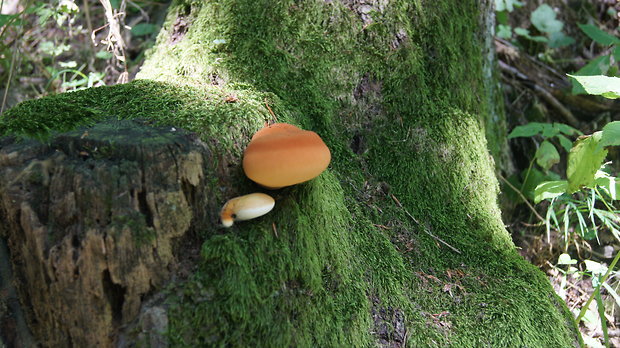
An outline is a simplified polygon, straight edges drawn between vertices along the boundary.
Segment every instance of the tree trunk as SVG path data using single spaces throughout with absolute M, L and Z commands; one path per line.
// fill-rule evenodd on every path
M 503 165 L 504 128 L 496 97 L 491 49 L 492 1 L 316 0 L 309 1 L 225 0 L 204 2 L 176 1 L 171 5 L 167 20 L 136 82 L 64 94 L 20 104 L 0 119 L 0 135 L 47 137 L 49 129 L 58 132 L 43 144 L 0 142 L 7 174 L 0 179 L 0 217 L 8 221 L 2 231 L 10 247 L 19 295 L 35 338 L 44 346 L 78 346 L 96 339 L 100 346 L 163 344 L 162 330 L 171 346 L 304 346 L 465 347 L 492 346 L 565 347 L 579 345 L 578 332 L 564 303 L 555 294 L 544 274 L 520 258 L 504 227 L 496 201 L 498 190 L 491 153 Z M 245 177 L 240 165 L 243 151 L 253 133 L 267 121 L 292 123 L 319 133 L 333 153 L 330 168 L 311 182 L 268 192 Z M 192 142 L 184 135 L 166 140 L 172 143 L 148 143 L 149 131 L 134 137 L 137 149 L 99 153 L 103 147 L 121 142 L 98 132 L 111 119 L 153 120 L 162 129 L 185 129 L 197 134 L 195 155 L 156 156 L 179 142 Z M 226 199 L 260 190 L 276 197 L 276 208 L 266 216 L 222 229 L 217 214 Z M 81 171 L 61 170 L 66 165 L 50 160 L 60 150 L 72 161 L 80 160 L 107 180 L 78 181 Z M 99 200 L 138 190 L 97 223 L 85 218 L 101 215 Z M 37 181 L 27 158 L 46 163 L 45 173 L 58 173 L 67 186 L 54 186 L 55 175 Z M 133 153 L 140 153 L 139 170 L 122 172 L 116 169 Z M 106 250 L 119 250 L 119 254 L 90 252 L 93 240 L 105 241 Z M 73 303 L 82 323 L 58 318 Z M 163 185 L 139 184 L 152 171 Z M 9 156 L 18 148 L 31 154 L 20 162 Z M 179 157 L 192 164 L 192 176 L 179 168 Z M 68 204 L 67 199 L 93 191 L 99 194 Z M 84 132 L 100 147 L 86 152 Z M 160 257 L 158 250 L 171 242 L 171 258 Z M 158 229 L 155 221 L 165 221 L 176 228 Z M 80 213 L 67 222 L 67 206 Z M 66 258 L 54 258 L 49 250 L 62 250 Z M 25 190 L 22 196 L 9 195 L 15 187 Z M 84 322 L 99 329 L 94 337 Z M 64 227 L 52 229 L 59 218 Z

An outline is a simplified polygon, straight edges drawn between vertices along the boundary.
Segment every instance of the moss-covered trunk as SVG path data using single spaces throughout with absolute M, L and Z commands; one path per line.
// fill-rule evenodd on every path
M 226 229 L 218 228 L 217 207 L 210 205 L 209 221 L 194 221 L 194 229 L 203 241 L 197 267 L 186 280 L 171 285 L 167 293 L 168 338 L 174 346 L 307 346 L 472 347 L 491 346 L 564 347 L 577 345 L 577 331 L 563 302 L 556 296 L 544 275 L 518 255 L 501 221 L 496 200 L 498 189 L 485 132 L 490 135 L 492 153 L 500 154 L 502 127 L 497 115 L 488 56 L 488 20 L 491 1 L 326 0 L 322 1 L 220 0 L 222 1 L 174 1 L 158 40 L 136 82 L 57 96 L 23 104 L 8 112 L 0 124 L 0 134 L 39 134 L 50 129 L 64 130 L 107 117 L 140 118 L 195 131 L 209 145 L 216 161 L 207 193 L 221 202 L 236 195 L 263 190 L 244 177 L 239 160 L 252 134 L 268 121 L 288 122 L 319 133 L 333 152 L 329 170 L 310 182 L 276 191 L 276 210 L 264 217 Z

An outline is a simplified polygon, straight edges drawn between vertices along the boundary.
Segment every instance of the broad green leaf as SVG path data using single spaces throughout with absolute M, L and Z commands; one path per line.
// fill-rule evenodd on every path
M 596 95 L 600 95 L 607 98 L 611 99 L 615 99 L 620 97 L 620 78 L 604 76 L 600 75 L 596 76 L 585 76 L 567 75 L 570 77 L 574 78 L 584 89 L 588 94 Z
M 571 193 L 578 191 L 582 186 L 589 187 L 593 187 L 596 173 L 601 166 L 607 154 L 607 150 L 598 148 L 602 135 L 600 131 L 588 136 L 580 137 L 575 143 L 568 156 L 567 176 L 569 185 L 568 192 Z
M 564 23 L 556 19 L 556 14 L 550 6 L 546 4 L 543 4 L 531 13 L 531 23 L 541 32 L 547 33 L 549 34 L 562 31 Z
M 18 18 L 19 17 L 21 13 L 19 13 L 10 15 L 4 14 L 0 14 L 0 27 L 2 27 L 6 24 L 13 21 L 13 20 Z M 10 24 L 15 24 L 15 22 L 14 22 Z
M 509 21 L 508 12 L 506 11 L 497 11 L 496 14 L 496 23 L 508 26 L 509 25 Z
M 559 256 L 557 264 L 562 264 L 569 265 L 576 264 L 577 262 L 577 260 L 572 259 L 569 254 L 564 253 Z
M 611 63 L 609 55 L 604 55 L 596 58 L 592 60 L 587 64 L 572 75 L 581 76 L 588 76 L 601 75 L 606 74 L 609 69 Z
M 581 132 L 578 130 L 568 125 L 561 123 L 554 123 L 553 126 L 558 129 L 558 130 L 564 134 L 569 135 L 580 134 L 581 136 Z
M 549 36 L 549 47 L 554 48 L 564 47 L 567 46 L 571 45 L 575 43 L 575 39 L 571 37 L 566 35 L 562 32 L 561 31 L 559 32 L 551 33 Z
M 534 202 L 537 203 L 541 202 L 542 200 L 555 198 L 565 193 L 568 186 L 568 182 L 564 180 L 558 181 L 550 181 L 544 182 L 538 185 L 535 190 L 534 195 Z
M 143 36 L 148 35 L 155 32 L 158 28 L 157 25 L 152 24 L 148 23 L 140 23 L 131 28 L 131 33 L 135 36 Z
M 572 146 L 572 142 L 562 134 L 558 134 L 557 137 L 562 147 L 568 152 L 571 150 Z
M 507 25 L 499 24 L 497 28 L 496 36 L 500 38 L 506 39 L 510 39 L 512 36 L 512 30 L 511 26 Z
M 587 64 L 572 75 L 581 76 L 591 76 L 607 74 L 609 70 L 611 64 L 610 55 L 603 55 L 605 56 L 600 56 L 592 60 Z M 574 95 L 587 93 L 583 86 L 571 77 L 572 87 L 571 93 Z
M 515 127 L 512 131 L 508 136 L 509 139 L 519 137 L 530 137 L 542 132 L 543 128 L 543 123 L 533 122 L 524 125 Z
M 620 46 L 614 46 L 612 52 L 613 57 L 616 62 L 620 61 Z
M 607 146 L 616 146 L 620 145 L 620 121 L 613 121 L 604 126 L 602 130 L 603 134 L 601 139 L 600 146 L 604 147 Z
M 516 187 L 522 187 L 522 193 L 529 199 L 533 201 L 535 197 L 535 188 L 543 182 L 547 181 L 551 181 L 562 180 L 558 174 L 551 171 L 547 174 L 544 173 L 536 168 L 532 168 L 529 172 L 525 171 L 521 173 L 521 178 L 525 182 L 520 186 Z
M 518 35 L 526 37 L 530 37 L 530 34 L 528 29 L 518 27 L 514 29 L 514 32 Z
M 543 123 L 542 125 L 543 129 L 542 131 L 542 135 L 544 138 L 548 138 L 552 137 L 556 135 L 560 132 L 560 130 L 555 124 Z
M 620 39 L 604 31 L 593 25 L 589 24 L 578 24 L 581 30 L 589 37 L 596 42 L 602 45 L 607 46 L 614 44 L 620 44 Z
M 541 144 L 537 151 L 535 156 L 538 165 L 546 171 L 550 169 L 552 165 L 559 163 L 560 159 L 560 155 L 554 145 L 550 141 L 545 140 Z

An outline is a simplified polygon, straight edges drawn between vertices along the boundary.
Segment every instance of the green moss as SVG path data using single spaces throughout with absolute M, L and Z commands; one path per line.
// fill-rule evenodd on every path
M 150 245 L 156 238 L 156 231 L 152 228 L 147 226 L 146 219 L 144 215 L 136 211 L 135 211 L 125 215 L 117 215 L 112 217 L 112 226 L 116 228 L 116 233 L 115 237 L 119 237 L 118 236 L 124 228 L 128 228 L 132 234 L 132 238 L 138 247 L 145 245 Z
M 139 77 L 157 80 L 61 95 L 21 104 L 0 121 L 0 134 L 43 135 L 50 129 L 64 130 L 107 117 L 147 119 L 197 132 L 221 158 L 236 166 L 251 134 L 270 118 L 267 103 L 280 120 L 318 131 L 333 152 L 331 168 L 315 180 L 278 192 L 275 211 L 255 221 L 241 223 L 224 232 L 205 226 L 200 267 L 186 283 L 177 284 L 170 299 L 170 340 L 176 346 L 375 346 L 377 320 L 396 328 L 395 319 L 371 315 L 397 309 L 404 314 L 408 346 L 537 346 L 567 347 L 575 344 L 576 330 L 563 303 L 557 299 L 544 275 L 519 257 L 502 224 L 496 202 L 498 188 L 487 149 L 483 121 L 490 109 L 483 96 L 481 45 L 471 33 L 478 25 L 478 1 L 428 2 L 395 1 L 370 13 L 373 23 L 367 23 L 355 1 L 348 7 L 337 1 L 178 1 L 171 6 L 167 22 Z M 193 23 L 182 39 L 171 43 L 177 15 Z M 236 170 L 232 181 L 240 192 L 256 188 Z M 455 253 L 429 234 L 460 250 Z M 239 102 L 224 102 L 229 95 L 235 95 Z

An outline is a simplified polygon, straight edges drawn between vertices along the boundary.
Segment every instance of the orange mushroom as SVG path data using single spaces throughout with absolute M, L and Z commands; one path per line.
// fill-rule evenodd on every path
M 246 220 L 252 219 L 266 214 L 273 209 L 275 202 L 271 196 L 261 193 L 255 193 L 233 198 L 226 202 L 221 211 L 220 216 L 223 227 L 231 227 L 235 221 Z
M 243 161 L 243 166 L 246 176 L 257 183 L 268 188 L 275 189 L 300 183 L 313 179 L 325 170 L 330 163 L 331 157 L 329 149 L 318 135 L 311 131 L 302 130 L 295 126 L 284 123 L 277 123 L 259 130 L 253 137 L 245 151 Z

